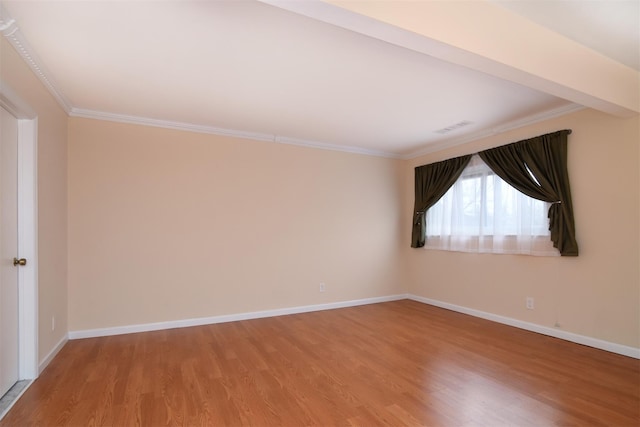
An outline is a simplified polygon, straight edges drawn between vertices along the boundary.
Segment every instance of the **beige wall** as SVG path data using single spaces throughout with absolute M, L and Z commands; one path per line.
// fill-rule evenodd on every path
M 559 323 L 562 330 L 639 348 L 640 254 L 640 232 L 639 119 L 620 119 L 590 110 L 583 111 L 409 161 L 400 161 L 155 128 L 71 118 L 69 124 L 69 240 L 70 250 L 69 307 L 70 330 L 80 330 L 229 314 L 411 292 L 417 295 L 549 327 Z M 418 165 L 570 127 L 569 163 L 581 255 L 576 258 L 549 258 L 503 255 L 480 255 L 409 249 L 410 223 L 413 198 L 413 167 Z M 536 298 L 534 311 L 524 309 L 526 296 Z M 327 283 L 327 293 L 317 292 L 320 281 Z
M 39 346 L 39 360 L 43 359 L 67 333 L 67 115 L 7 41 L 1 36 L 0 45 L 0 78 L 38 114 L 38 252 Z M 56 318 L 56 329 L 52 331 L 52 316 Z
M 402 161 L 367 156 L 194 133 L 76 118 L 69 118 L 69 257 L 69 319 L 71 331 L 213 316 L 390 295 L 405 291 L 398 268 L 401 224 L 399 194 Z M 326 282 L 326 292 L 318 293 L 319 282 Z
M 39 353 L 42 360 L 68 331 L 221 315 L 412 292 L 425 297 L 551 327 L 558 322 L 565 331 L 640 348 L 640 232 L 639 119 L 618 119 L 589 109 L 409 161 L 401 161 L 200 134 L 67 117 L 5 39 L 0 40 L 0 76 L 38 113 L 39 259 Z M 570 127 L 569 161 L 581 256 L 577 258 L 545 258 L 503 255 L 478 255 L 409 249 L 414 166 Z M 536 298 L 536 310 L 523 308 L 526 295 Z M 328 286 L 325 294 L 317 291 L 321 280 Z M 57 330 L 51 331 L 51 316 L 56 316 Z
M 569 137 L 569 166 L 580 254 L 578 258 L 556 257 L 549 258 L 517 255 L 466 254 L 410 248 L 410 222 L 406 222 L 403 237 L 403 251 L 409 291 L 420 296 L 550 327 L 558 322 L 562 330 L 633 347 L 640 347 L 640 337 L 639 208 L 639 160 L 640 118 L 620 119 L 591 110 L 582 111 L 409 161 L 405 168 L 404 188 L 405 218 L 411 218 L 413 198 L 413 170 L 415 166 L 465 154 L 566 128 L 574 130 Z M 535 310 L 525 310 L 525 299 L 528 295 L 535 298 Z

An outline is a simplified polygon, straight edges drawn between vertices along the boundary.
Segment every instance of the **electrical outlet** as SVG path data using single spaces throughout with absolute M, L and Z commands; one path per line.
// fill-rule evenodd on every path
M 325 283 L 323 282 L 322 281 L 319 285 L 319 292 L 325 292 Z
M 534 308 L 534 298 L 532 297 L 526 297 L 526 308 L 530 310 L 533 310 Z

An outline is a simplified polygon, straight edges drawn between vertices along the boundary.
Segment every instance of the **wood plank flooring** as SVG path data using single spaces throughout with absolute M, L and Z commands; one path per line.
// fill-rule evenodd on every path
M 367 426 L 390 425 L 466 426 L 640 426 L 640 361 L 414 302 L 405 300 L 350 308 L 172 330 L 70 341 L 1 422 L 0 426 L 154 426 L 177 425 L 210 426 Z

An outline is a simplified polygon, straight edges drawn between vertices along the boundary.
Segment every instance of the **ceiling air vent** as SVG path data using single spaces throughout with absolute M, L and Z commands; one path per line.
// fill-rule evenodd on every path
M 444 134 L 448 133 L 463 127 L 473 124 L 473 122 L 466 120 L 459 122 L 441 129 L 435 131 L 435 133 Z

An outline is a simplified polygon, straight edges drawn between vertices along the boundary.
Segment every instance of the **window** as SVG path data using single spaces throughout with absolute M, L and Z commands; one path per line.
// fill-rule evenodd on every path
M 550 239 L 549 222 L 547 215 L 550 204 L 532 198 L 513 188 L 494 173 L 478 156 L 475 154 L 456 182 L 438 202 L 426 211 L 426 248 L 468 252 L 497 253 L 510 253 L 555 256 L 560 254 Z

